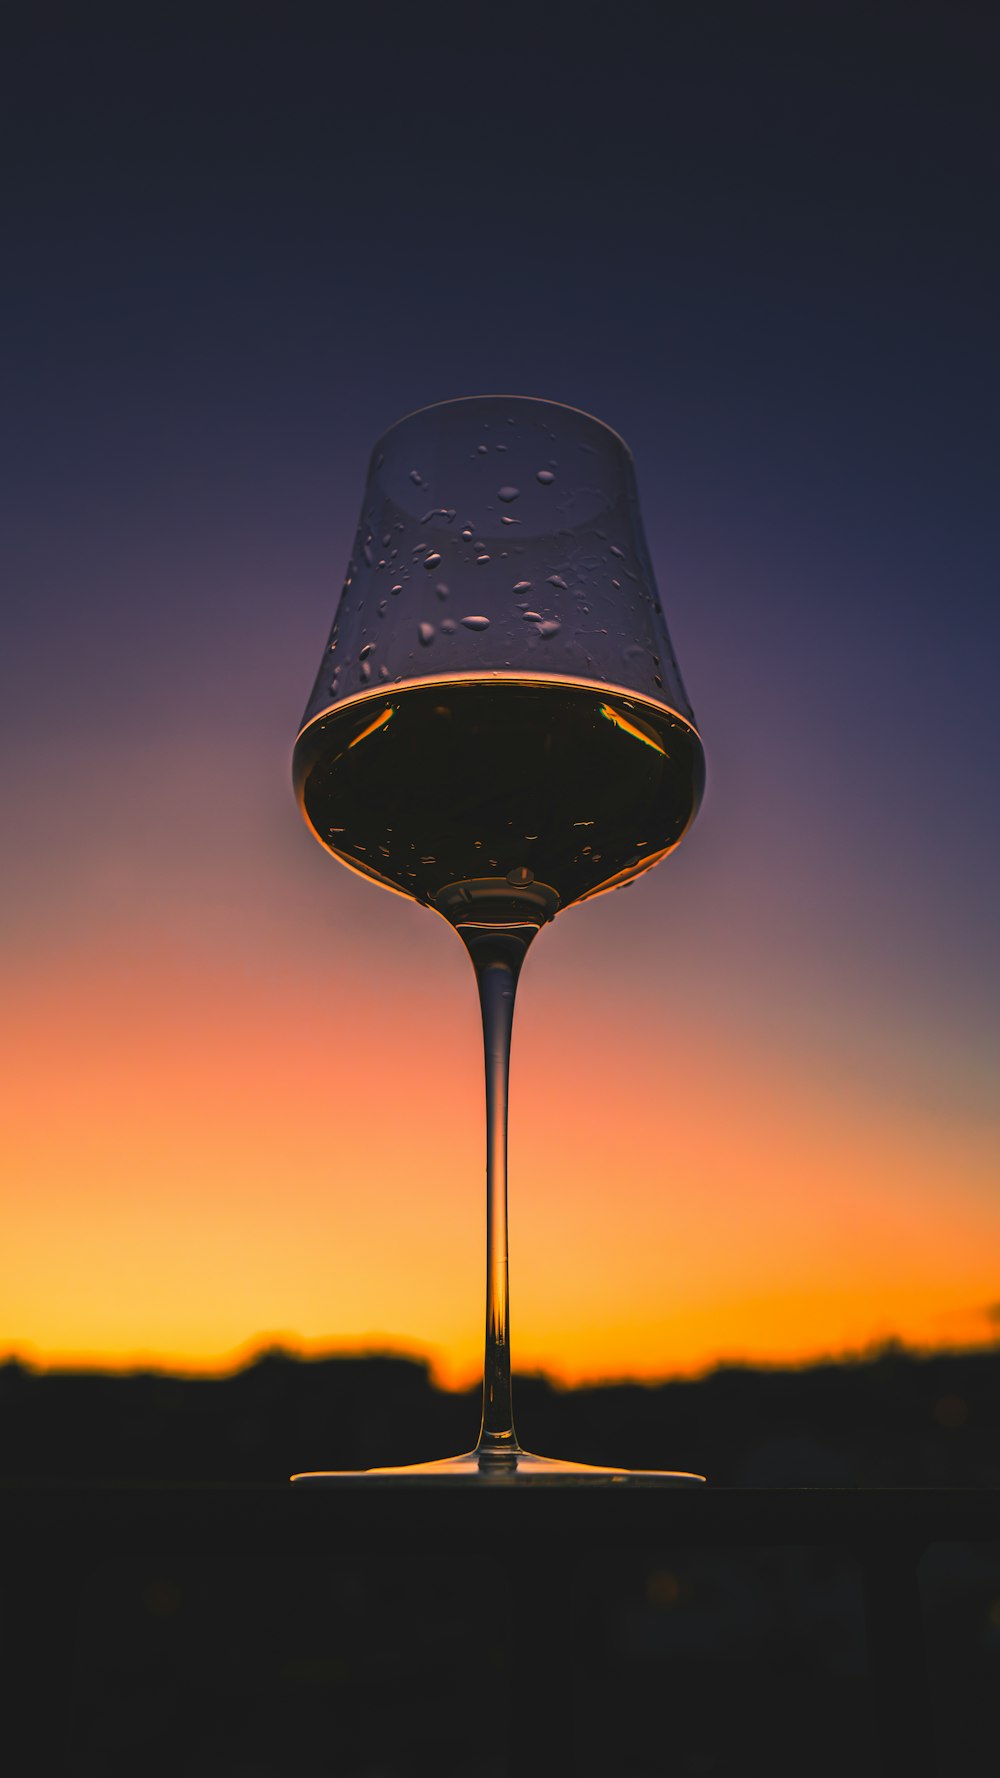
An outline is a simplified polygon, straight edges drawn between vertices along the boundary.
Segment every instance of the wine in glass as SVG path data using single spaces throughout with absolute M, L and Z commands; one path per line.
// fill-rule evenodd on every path
M 676 848 L 697 812 L 705 778 L 702 747 L 672 651 L 642 531 L 631 454 L 615 431 L 581 411 L 534 398 L 482 397 L 439 403 L 398 421 L 374 448 L 355 546 L 330 637 L 295 747 L 293 780 L 305 820 L 324 847 L 349 868 L 432 909 L 454 928 L 471 957 L 480 995 L 485 1047 L 487 1134 L 487 1299 L 482 1431 L 475 1449 L 461 1456 L 402 1468 L 295 1476 L 299 1484 L 369 1479 L 690 1483 L 702 1479 L 680 1472 L 635 1472 L 538 1458 L 519 1447 L 512 1417 L 507 1254 L 506 1142 L 509 1051 L 516 985 L 525 953 L 543 925 L 575 904 L 628 883 Z

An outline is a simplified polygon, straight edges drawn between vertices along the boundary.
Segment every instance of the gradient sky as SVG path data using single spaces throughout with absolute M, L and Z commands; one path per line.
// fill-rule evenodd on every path
M 982 6 L 635 5 L 366 7 L 353 23 L 305 6 L 35 8 L 4 28 L 3 779 L 4 1188 L 0 1217 L 0 1349 L 42 1361 L 217 1365 L 257 1342 L 419 1350 L 452 1382 L 471 1377 L 481 1354 L 484 1220 L 479 1020 L 467 957 L 442 921 L 341 871 L 308 835 L 291 799 L 289 753 L 349 555 L 371 442 L 398 416 L 436 399 L 496 391 L 550 397 L 597 413 L 630 441 L 664 608 L 707 749 L 710 784 L 700 818 L 678 853 L 629 892 L 571 911 L 543 934 L 522 975 L 512 1068 L 511 1217 L 513 1362 L 568 1378 L 695 1371 L 721 1358 L 802 1359 L 887 1339 L 949 1345 L 990 1338 L 1000 1297 L 997 441 L 997 20 Z

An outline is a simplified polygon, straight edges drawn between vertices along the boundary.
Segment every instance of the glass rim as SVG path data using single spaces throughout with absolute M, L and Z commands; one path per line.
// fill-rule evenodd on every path
M 504 393 L 460 396 L 426 404 L 401 416 L 380 433 L 372 448 L 372 459 L 392 433 L 413 419 L 450 407 L 486 401 L 526 403 L 536 407 L 544 407 L 584 419 L 610 435 L 623 450 L 630 463 L 634 463 L 633 453 L 627 442 L 617 430 L 591 412 L 567 403 L 541 397 Z

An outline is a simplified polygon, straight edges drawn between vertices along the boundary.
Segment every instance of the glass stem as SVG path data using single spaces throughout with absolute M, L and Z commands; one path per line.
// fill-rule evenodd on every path
M 487 1130 L 486 1169 L 487 1178 L 486 1315 L 482 1428 L 476 1449 L 481 1461 L 492 1461 L 519 1453 L 512 1415 L 509 1310 L 507 1194 L 507 1133 L 509 1058 L 516 989 L 520 968 L 535 928 L 479 929 L 459 926 L 459 932 L 469 950 L 479 988 L 484 1040 Z

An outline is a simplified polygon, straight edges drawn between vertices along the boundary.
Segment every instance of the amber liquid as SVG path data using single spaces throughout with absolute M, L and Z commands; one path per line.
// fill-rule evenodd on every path
M 321 843 L 349 866 L 455 920 L 472 897 L 491 923 L 525 919 L 534 907 L 540 920 L 580 900 L 630 881 L 677 845 L 697 811 L 704 783 L 703 752 L 696 731 L 677 713 L 626 694 L 551 678 L 543 680 L 455 680 L 415 684 L 358 698 L 314 718 L 297 740 L 294 759 L 295 783 L 305 816 Z

